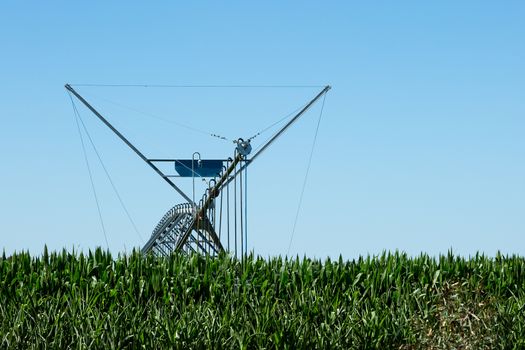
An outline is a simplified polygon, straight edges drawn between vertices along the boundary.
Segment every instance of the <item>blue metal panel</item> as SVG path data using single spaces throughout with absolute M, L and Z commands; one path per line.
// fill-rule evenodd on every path
M 195 177 L 214 177 L 220 173 L 223 168 L 223 160 L 200 160 L 184 159 L 182 160 L 175 160 L 175 171 L 182 177 L 192 177 L 192 171 Z

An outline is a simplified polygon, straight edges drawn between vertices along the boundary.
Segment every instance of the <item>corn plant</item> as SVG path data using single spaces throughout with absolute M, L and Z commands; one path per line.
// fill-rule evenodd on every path
M 137 252 L 116 257 L 100 249 L 85 254 L 65 251 L 50 253 L 46 249 L 38 258 L 22 252 L 0 258 L 0 348 L 73 348 L 78 349 L 105 348 L 178 348 L 251 349 L 255 348 L 298 349 L 421 349 L 501 349 L 525 347 L 525 258 L 499 255 L 493 258 L 479 255 L 467 259 L 449 254 L 433 258 L 426 255 L 411 257 L 399 252 L 359 258 L 351 261 L 277 257 L 265 259 L 251 255 L 242 262 L 227 255 L 216 258 L 176 255 L 165 258 L 144 256 Z

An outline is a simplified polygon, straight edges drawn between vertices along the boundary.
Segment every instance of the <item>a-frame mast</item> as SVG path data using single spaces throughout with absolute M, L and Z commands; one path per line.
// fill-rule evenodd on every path
M 124 136 L 92 106 L 79 94 L 67 83 L 64 87 L 70 92 L 81 102 L 111 130 L 130 148 L 144 161 L 173 188 L 181 195 L 184 199 L 193 204 L 193 201 L 174 183 L 156 166 L 141 152 Z

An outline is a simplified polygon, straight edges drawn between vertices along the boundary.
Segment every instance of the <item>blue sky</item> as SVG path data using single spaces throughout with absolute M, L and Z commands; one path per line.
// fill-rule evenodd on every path
M 38 254 L 46 243 L 51 249 L 87 249 L 105 245 L 68 96 L 63 87 L 64 83 L 147 84 L 333 85 L 326 102 L 301 211 L 290 253 L 319 257 L 342 255 L 346 258 L 398 249 L 412 254 L 445 252 L 451 248 L 461 254 L 525 253 L 525 4 L 520 1 L 492 2 L 479 1 L 403 2 L 378 4 L 338 1 L 199 2 L 140 4 L 136 2 L 33 2 L 5 1 L 0 12 L 0 78 L 0 144 L 2 163 L 0 174 L 0 245 L 8 253 L 25 249 Z M 188 158 L 194 149 L 210 156 L 230 155 L 232 146 L 153 119 L 143 118 L 115 107 L 109 100 L 232 137 L 245 136 L 292 111 L 314 95 L 318 89 L 253 89 L 243 90 L 119 89 L 78 87 L 98 107 L 149 156 Z M 286 254 L 319 109 L 314 109 L 252 166 L 249 176 L 249 248 L 264 256 Z M 100 169 L 93 170 L 108 234 L 109 248 L 116 253 L 141 245 L 165 211 L 182 199 L 84 110 L 80 111 L 140 231 L 142 240 L 134 232 Z

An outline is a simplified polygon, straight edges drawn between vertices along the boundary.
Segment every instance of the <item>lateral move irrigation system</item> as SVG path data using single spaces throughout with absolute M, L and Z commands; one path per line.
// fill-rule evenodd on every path
M 243 255 L 247 250 L 246 195 L 247 191 L 246 180 L 248 166 L 295 122 L 330 90 L 331 86 L 326 86 L 297 113 L 249 158 L 252 150 L 251 139 L 239 139 L 235 141 L 234 157 L 226 159 L 200 159 L 200 154 L 196 151 L 191 159 L 149 159 L 139 150 L 81 95 L 68 83 L 64 87 L 84 105 L 149 166 L 183 197 L 186 202 L 176 205 L 165 214 L 154 229 L 149 239 L 141 249 L 144 254 L 151 253 L 156 255 L 165 256 L 174 252 L 195 253 L 216 256 L 225 249 L 237 255 L 239 251 Z M 178 177 L 191 177 L 193 181 L 193 193 L 191 197 L 180 188 L 172 179 Z M 195 178 L 208 178 L 208 186 L 198 203 L 195 199 Z M 178 175 L 168 175 L 159 168 L 159 163 L 171 163 Z M 223 196 L 226 204 L 223 208 Z

